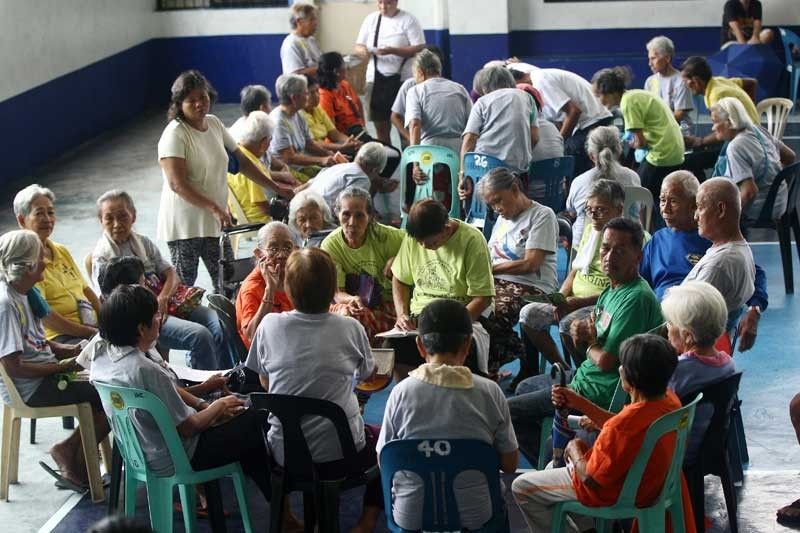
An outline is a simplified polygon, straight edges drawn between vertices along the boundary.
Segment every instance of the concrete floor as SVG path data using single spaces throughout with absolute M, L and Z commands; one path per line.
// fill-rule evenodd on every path
M 798 474 L 800 451 L 789 422 L 787 405 L 793 394 L 800 391 L 800 382 L 796 377 L 800 372 L 799 342 L 800 300 L 784 294 L 780 262 L 776 244 L 764 243 L 753 246 L 756 259 L 768 272 L 770 306 L 762 321 L 756 346 L 751 352 L 736 355 L 736 362 L 744 371 L 741 394 L 751 462 L 740 497 L 740 531 L 789 531 L 775 524 L 774 510 L 800 497 Z M 14 194 L 29 183 L 37 182 L 52 189 L 56 195 L 57 221 L 53 239 L 68 246 L 80 266 L 101 233 L 94 211 L 94 201 L 104 190 L 123 187 L 133 195 L 138 211 L 136 227 L 139 232 L 155 237 L 155 227 L 162 180 L 156 157 L 156 145 L 165 123 L 160 112 L 145 116 L 86 144 L 37 172 L 34 176 L 5 187 L 0 193 L 0 233 L 16 228 L 11 207 Z M 38 444 L 27 444 L 28 421 L 24 422 L 21 450 L 20 484 L 11 487 L 9 503 L 0 503 L 0 523 L 5 533 L 38 531 L 70 497 L 72 493 L 55 489 L 51 480 L 37 464 L 39 460 L 51 461 L 47 455 L 48 446 L 68 435 L 58 420 L 41 420 L 38 427 Z M 714 531 L 727 531 L 726 516 L 718 484 L 714 478 L 707 478 L 708 512 L 714 520 Z M 225 123 L 231 123 L 239 113 L 236 105 L 222 105 L 215 110 Z M 202 266 L 198 284 L 210 289 L 210 281 Z M 798 138 L 794 137 L 789 142 L 795 149 L 800 148 Z M 791 125 L 791 135 L 798 136 L 797 123 Z M 800 272 L 800 265 L 795 257 L 795 272 Z M 159 243 L 163 252 L 167 253 L 165 243 Z

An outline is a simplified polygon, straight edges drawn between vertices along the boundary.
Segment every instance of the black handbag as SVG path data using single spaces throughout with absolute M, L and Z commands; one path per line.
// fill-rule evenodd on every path
M 402 84 L 401 72 L 407 59 L 403 60 L 398 73 L 390 75 L 384 75 L 379 71 L 377 63 L 377 56 L 373 55 L 374 78 L 370 102 L 370 111 L 377 114 L 386 113 L 392 106 Z M 373 48 L 377 48 L 378 40 L 382 17 L 383 16 L 379 14 L 376 26 Z

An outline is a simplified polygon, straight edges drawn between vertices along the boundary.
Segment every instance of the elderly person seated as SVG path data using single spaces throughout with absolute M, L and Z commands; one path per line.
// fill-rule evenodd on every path
M 774 32 L 770 29 L 762 29 L 762 2 L 758 0 L 727 0 L 724 6 L 721 33 L 721 48 L 724 49 L 729 43 L 748 44 L 770 44 L 774 38 Z
M 754 293 L 755 268 L 751 249 L 741 232 L 739 225 L 741 211 L 740 196 L 736 185 L 726 178 L 713 178 L 700 185 L 696 198 L 696 219 L 700 236 L 710 240 L 712 244 L 687 275 L 685 281 L 699 280 L 708 282 L 720 291 L 725 299 L 729 318 L 729 331 L 741 312 L 744 304 Z
M 336 226 L 331 209 L 322 196 L 313 190 L 305 189 L 298 193 L 289 204 L 288 226 L 300 236 L 303 247 L 311 246 L 318 247 L 324 237 L 332 231 Z
M 318 61 L 322 53 L 318 43 L 314 36 L 318 23 L 317 9 L 311 4 L 297 2 L 290 7 L 290 23 L 292 30 L 283 41 L 280 50 L 280 56 L 283 74 L 316 75 Z
M 601 294 L 590 316 L 571 322 L 570 333 L 577 348 L 585 351 L 586 358 L 572 374 L 570 388 L 596 405 L 609 406 L 618 382 L 619 351 L 622 341 L 633 335 L 647 332 L 663 323 L 658 301 L 649 286 L 638 274 L 638 266 L 641 259 L 644 233 L 639 222 L 615 217 L 604 226 L 600 255 L 604 271 L 611 283 Z M 554 411 L 550 396 L 551 377 L 546 374 L 525 379 L 517 388 L 517 395 L 509 400 L 510 410 L 522 452 L 532 461 L 538 459 L 542 419 L 553 415 Z
M 542 94 L 545 104 L 541 112 L 545 118 L 560 125 L 560 132 L 565 142 L 565 155 L 575 156 L 575 175 L 581 174 L 593 166 L 585 151 L 586 139 L 591 130 L 599 126 L 612 125 L 613 115 L 601 105 L 593 95 L 591 84 L 577 74 L 565 70 L 555 69 L 542 69 L 515 61 L 508 61 L 508 69 L 524 72 L 528 76 L 518 79 L 522 83 L 530 83 Z
M 73 258 L 65 246 L 54 242 L 50 239 L 56 222 L 55 195 L 50 189 L 35 184 L 27 187 L 18 192 L 13 201 L 14 212 L 19 227 L 35 232 L 41 241 L 45 268 L 42 280 L 37 283 L 37 289 L 49 305 L 50 312 L 42 318 L 47 340 L 70 344 L 76 344 L 85 339 L 89 339 L 97 333 L 97 315 L 100 305 L 98 297 L 84 278 Z
M 514 480 L 512 487 L 513 494 L 531 532 L 549 532 L 553 521 L 553 506 L 560 502 L 576 500 L 587 506 L 607 507 L 616 504 L 629 470 L 639 453 L 649 426 L 659 418 L 681 407 L 680 399 L 666 387 L 677 365 L 676 353 L 666 340 L 654 335 L 634 335 L 621 344 L 619 355 L 619 369 L 615 364 L 613 371 L 632 400 L 616 416 L 604 410 L 604 404 L 594 405 L 570 388 L 554 387 L 552 393 L 553 404 L 581 410 L 602 430 L 592 449 L 581 439 L 572 439 L 565 449 L 566 467 L 525 473 Z M 648 505 L 656 499 L 661 491 L 670 466 L 675 444 L 675 435 L 667 435 L 656 444 L 644 472 L 636 497 L 637 505 Z M 682 481 L 683 522 L 687 532 L 695 532 L 691 502 L 685 485 Z M 572 516 L 581 531 L 593 527 L 592 519 L 579 516 Z M 548 401 L 551 393 L 547 390 Z
M 681 398 L 727 378 L 736 372 L 736 366 L 731 356 L 715 347 L 716 340 L 725 330 L 727 319 L 727 311 L 724 299 L 716 288 L 702 281 L 692 281 L 669 288 L 661 305 L 662 312 L 667 323 L 668 340 L 679 354 L 677 367 L 669 383 L 669 388 Z M 685 464 L 694 464 L 698 450 L 714 411 L 711 405 L 705 404 L 698 406 L 686 449 Z
M 256 259 L 256 266 L 242 283 L 235 301 L 237 330 L 244 344 L 249 348 L 261 321 L 268 313 L 279 313 L 294 309 L 284 290 L 285 269 L 287 257 L 300 245 L 299 235 L 282 222 L 273 221 L 262 227 L 258 232 L 257 245 L 253 252 Z
M 742 224 L 745 228 L 759 217 L 770 190 L 772 183 L 782 167 L 794 163 L 795 153 L 781 141 L 773 136 L 757 122 L 752 122 L 738 98 L 726 97 L 717 101 L 710 109 L 713 124 L 712 129 L 719 139 L 727 142 L 714 169 L 714 176 L 723 176 L 732 180 L 740 189 L 743 218 Z M 776 220 L 782 216 L 787 209 L 788 189 L 785 182 L 780 185 L 774 201 L 771 218 Z
M 337 446 L 331 446 L 331 441 L 336 439 L 333 427 L 309 420 L 306 424 L 306 441 L 320 478 L 339 478 L 356 472 L 346 470 L 348 466 L 360 473 L 378 463 L 375 448 L 380 428 L 364 424 L 353 388 L 354 381 L 365 381 L 373 376 L 375 365 L 364 328 L 355 319 L 328 313 L 329 305 L 336 292 L 336 269 L 329 255 L 323 250 L 310 248 L 292 252 L 287 261 L 285 271 L 285 288 L 295 311 L 268 314 L 257 329 L 245 365 L 258 374 L 263 388 L 270 393 L 323 399 L 336 403 L 344 412 L 358 453 L 357 457 L 343 459 Z M 380 478 L 375 478 L 367 484 L 362 515 L 357 526 L 359 531 L 373 531 L 383 503 Z M 270 428 L 267 438 L 274 461 L 280 466 L 284 464 L 284 449 L 285 443 L 281 423 L 275 415 L 269 415 Z
M 338 306 L 345 305 L 347 314 L 359 320 L 365 328 L 372 344 L 379 348 L 381 340 L 374 338 L 376 334 L 392 329 L 396 321 L 396 317 L 392 295 L 391 267 L 405 236 L 402 230 L 381 224 L 375 220 L 371 194 L 367 190 L 354 186 L 348 186 L 338 196 L 335 207 L 340 226 L 324 239 L 320 247 L 329 253 L 336 267 L 337 277 L 337 290 L 334 300 Z
M 522 297 L 528 295 L 554 293 L 557 289 L 556 255 L 557 251 L 558 225 L 554 212 L 549 208 L 529 199 L 522 190 L 518 178 L 506 168 L 496 168 L 491 171 L 479 182 L 478 191 L 487 205 L 498 214 L 488 245 L 491 259 L 496 295 L 493 319 L 486 323 L 491 338 L 488 367 L 490 375 L 496 374 L 500 366 L 516 358 L 524 360 L 525 346 L 513 329 L 519 321 L 520 310 L 524 304 Z
M 427 304 L 438 297 L 456 300 L 465 305 L 473 322 L 473 347 L 465 364 L 474 372 L 488 373 L 489 334 L 479 321 L 489 313 L 495 291 L 490 258 L 484 237 L 477 229 L 449 216 L 444 205 L 432 198 L 416 202 L 410 209 L 406 228 L 407 234 L 392 265 L 392 289 L 397 321 L 395 327 L 402 331 L 415 331 L 416 319 Z M 392 341 L 396 351 L 395 377 L 399 381 L 422 362 L 413 339 L 408 337 Z
M 569 188 L 569 192 L 566 202 L 566 210 L 574 219 L 572 228 L 573 242 L 573 247 L 578 244 L 582 236 L 586 218 L 585 208 L 587 195 L 593 183 L 600 179 L 614 180 L 624 187 L 633 186 L 640 186 L 640 179 L 637 173 L 619 163 L 622 147 L 620 140 L 619 131 L 615 126 L 601 126 L 592 130 L 589 134 L 586 141 L 586 152 L 595 166 L 591 169 L 574 178 Z M 632 214 L 635 219 L 638 215 L 638 206 Z
M 657 36 L 650 40 L 646 46 L 648 57 L 648 64 L 653 74 L 645 80 L 644 89 L 660 97 L 672 111 L 675 119 L 679 124 L 690 126 L 692 122 L 690 114 L 694 107 L 692 95 L 683 79 L 679 70 L 675 69 L 672 63 L 675 56 L 675 46 L 671 39 L 665 36 Z
M 681 130 L 671 111 L 660 98 L 649 92 L 636 89 L 627 91 L 626 86 L 630 80 L 630 73 L 624 66 L 599 70 L 592 78 L 593 88 L 599 101 L 609 109 L 619 106 L 623 116 L 625 130 L 634 134 L 633 147 L 646 149 L 647 153 L 638 170 L 642 185 L 650 190 L 654 198 L 658 196 L 663 178 L 672 171 L 678 170 L 684 161 L 684 144 Z M 655 227 L 664 227 L 659 215 L 654 216 Z
M 670 173 L 663 181 L 659 201 L 661 213 L 667 227 L 654 233 L 652 239 L 645 244 L 640 270 L 640 274 L 651 286 L 659 299 L 663 298 L 667 288 L 680 284 L 695 265 L 711 246 L 711 242 L 698 234 L 698 227 L 695 218 L 697 192 L 700 186 L 696 177 L 690 172 L 683 170 Z M 766 275 L 763 269 L 756 265 L 755 290 L 747 303 L 749 309 L 738 325 L 739 351 L 745 351 L 752 347 L 757 334 L 757 327 L 761 314 L 768 306 Z
M 303 183 L 318 173 L 321 167 L 327 167 L 343 161 L 343 156 L 334 157 L 334 152 L 328 150 L 313 140 L 305 120 L 300 113 L 307 105 L 309 95 L 306 77 L 294 74 L 283 74 L 276 81 L 276 90 L 280 103 L 270 114 L 275 126 L 269 149 L 270 154 L 278 157 L 289 165 L 293 176 Z
M 726 78 L 719 76 L 712 76 L 712 70 L 706 59 L 699 56 L 691 56 L 685 60 L 681 66 L 681 76 L 688 89 L 695 95 L 703 95 L 705 106 L 709 109 L 721 99 L 725 97 L 734 97 L 741 102 L 753 123 L 760 124 L 760 117 L 755 105 L 756 94 L 758 82 L 752 78 Z M 719 140 L 715 133 L 711 132 L 708 136 L 703 137 L 685 136 L 685 145 L 690 148 L 697 148 L 709 145 L 719 145 Z
M 47 407 L 87 402 L 92 404 L 95 430 L 98 443 L 109 433 L 109 426 L 101 407 L 100 399 L 94 388 L 86 381 L 59 379 L 59 375 L 81 370 L 75 361 L 80 348 L 47 340 L 41 319 L 47 306 L 33 287 L 42 280 L 46 266 L 41 237 L 32 231 L 19 230 L 9 232 L 0 237 L 0 325 L 4 334 L 0 337 L 0 363 L 24 402 L 30 407 Z M 75 430 L 68 438 L 55 444 L 49 452 L 59 470 L 45 469 L 57 478 L 57 486 L 83 492 L 88 486 L 88 475 L 83 452 L 80 430 Z M 6 405 L 10 402 L 6 382 L 0 378 L 0 396 Z
M 102 292 L 99 273 L 112 258 L 134 256 L 141 260 L 146 284 L 156 295 L 162 317 L 161 346 L 168 349 L 188 350 L 186 358 L 188 365 L 193 368 L 211 370 L 229 367 L 231 361 L 223 328 L 216 313 L 200 303 L 203 291 L 182 285 L 174 268 L 161 254 L 154 242 L 144 235 L 133 231 L 137 213 L 133 200 L 127 192 L 115 189 L 102 194 L 96 202 L 98 216 L 103 232 L 91 255 L 92 280 Z M 116 284 L 103 293 L 106 297 Z M 130 282 L 138 283 L 138 276 Z
M 240 129 L 238 138 L 239 148 L 243 155 L 262 170 L 267 176 L 271 173 L 262 162 L 270 143 L 274 129 L 274 124 L 267 113 L 260 111 L 253 111 L 247 117 Z M 241 207 L 246 219 L 238 222 L 242 224 L 247 223 L 264 223 L 270 221 L 269 210 L 269 201 L 262 187 L 248 178 L 244 173 L 240 172 L 235 174 L 227 173 L 227 180 L 230 191 L 229 198 L 229 204 L 231 200 L 230 195 Z
M 379 192 L 391 192 L 397 188 L 399 182 L 382 177 L 382 173 L 387 163 L 387 158 L 384 146 L 377 142 L 369 142 L 360 147 L 353 163 L 342 163 L 323 170 L 313 179 L 309 182 L 308 189 L 321 195 L 332 211 L 340 193 L 347 187 L 359 187 L 370 192 L 372 196 Z
M 573 320 L 589 315 L 598 297 L 609 284 L 609 279 L 602 270 L 599 252 L 603 228 L 608 221 L 622 215 L 624 203 L 624 189 L 616 182 L 602 179 L 593 183 L 589 191 L 585 209 L 591 223 L 585 227 L 576 250 L 576 256 L 559 292 L 565 298 L 548 302 L 536 302 L 525 305 L 520 312 L 520 323 L 522 330 L 536 351 L 528 354 L 521 361 L 521 370 L 509 388 L 513 391 L 522 380 L 538 373 L 538 352 L 552 363 L 559 362 L 566 365 L 549 332 L 551 325 L 558 324 L 562 337 L 568 339 L 570 326 Z
M 459 159 L 463 161 L 467 152 L 476 152 L 492 156 L 501 160 L 510 168 L 526 179 L 531 157 L 531 151 L 538 141 L 537 111 L 533 97 L 517 89 L 512 75 L 505 67 L 495 66 L 483 70 L 481 88 L 483 96 L 476 102 L 470 113 L 468 121 L 464 130 Z M 459 175 L 459 195 L 462 200 L 469 198 L 473 191 L 473 182 L 469 179 L 464 179 L 463 168 Z
M 255 482 L 266 500 L 270 499 L 269 458 L 261 433 L 262 418 L 255 409 L 246 409 L 244 400 L 232 395 L 224 395 L 210 403 L 179 387 L 176 378 L 152 348 L 158 340 L 162 317 L 155 297 L 147 288 L 136 285 L 123 285 L 116 288 L 104 302 L 100 314 L 100 334 L 103 340 L 92 354 L 91 382 L 146 390 L 154 394 L 162 401 L 174 424 L 194 470 L 204 470 L 239 461 L 245 474 Z M 140 440 L 148 470 L 157 475 L 171 475 L 173 467 L 161 433 L 149 420 L 134 413 L 133 425 Z M 106 414 L 110 417 L 115 409 L 109 404 L 103 403 Z
M 309 95 L 306 106 L 300 113 L 307 123 L 312 137 L 320 146 L 331 151 L 338 151 L 352 155 L 361 146 L 362 141 L 355 139 L 353 135 L 348 136 L 338 130 L 329 116 L 320 104 L 320 88 L 319 81 L 314 76 L 306 75 Z

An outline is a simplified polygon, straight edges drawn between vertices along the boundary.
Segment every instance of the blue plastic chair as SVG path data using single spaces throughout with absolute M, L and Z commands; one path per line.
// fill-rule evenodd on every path
M 785 55 L 786 70 L 788 74 L 790 86 L 789 87 L 789 93 L 792 104 L 796 109 L 796 104 L 798 92 L 798 85 L 800 82 L 800 59 L 795 59 L 792 53 L 792 45 L 800 51 L 800 37 L 790 30 L 783 28 L 779 28 L 784 49 Z
M 508 532 L 510 528 L 505 503 L 500 491 L 498 452 L 486 442 L 468 439 L 409 439 L 388 442 L 380 453 L 380 467 L 388 528 L 394 532 L 406 532 L 394 520 L 392 509 L 392 486 L 395 473 L 399 471 L 409 471 L 418 475 L 424 485 L 424 502 L 422 510 L 422 531 L 462 531 L 459 513 L 452 482 L 459 473 L 469 470 L 482 471 L 488 485 L 491 499 L 492 517 L 481 529 L 471 531 L 490 532 Z
M 158 397 L 147 391 L 133 388 L 120 387 L 94 382 L 103 404 L 112 408 L 111 425 L 124 462 L 124 508 L 126 516 L 135 516 L 137 482 L 146 483 L 151 524 L 152 529 L 160 533 L 173 532 L 173 510 L 172 501 L 173 489 L 177 484 L 183 509 L 184 527 L 187 532 L 196 531 L 196 495 L 194 485 L 207 483 L 228 475 L 232 476 L 245 532 L 252 533 L 252 528 L 245 489 L 244 475 L 238 462 L 211 469 L 196 471 L 192 468 L 174 423 L 162 401 Z M 157 475 L 148 469 L 146 460 L 130 413 L 131 409 L 145 411 L 152 416 L 162 435 L 174 467 L 174 474 L 165 476 Z
M 442 199 L 437 197 L 441 191 L 434 190 L 434 170 L 437 164 L 442 164 L 448 167 L 450 174 L 450 203 L 449 210 L 451 218 L 460 218 L 460 207 L 458 199 L 458 176 L 460 169 L 459 155 L 449 148 L 432 145 L 415 145 L 407 148 L 403 151 L 400 164 L 401 174 L 400 191 L 402 204 L 406 202 L 408 183 L 407 170 L 409 165 L 417 163 L 421 169 L 429 178 L 424 184 L 415 186 L 413 202 L 429 198 Z M 408 215 L 405 210 L 401 210 L 402 227 L 405 227 Z
M 687 439 L 693 421 L 696 404 L 702 399 L 702 392 L 689 404 L 684 407 L 663 416 L 651 424 L 645 435 L 644 441 L 633 464 L 628 472 L 620 494 L 615 505 L 610 507 L 588 507 L 576 501 L 562 502 L 555 506 L 551 533 L 563 533 L 565 526 L 566 513 L 583 515 L 597 518 L 596 529 L 599 533 L 610 531 L 610 520 L 637 518 L 639 531 L 648 532 L 658 532 L 665 531 L 665 513 L 670 512 L 673 533 L 685 533 L 683 504 L 681 490 L 681 474 Z M 676 433 L 676 441 L 670 466 L 660 493 L 655 502 L 650 507 L 637 507 L 636 498 L 641 480 L 654 448 L 660 438 L 672 432 Z
M 465 221 L 469 224 L 483 228 L 484 236 L 488 239 L 491 234 L 491 225 L 493 225 L 493 219 L 481 197 L 477 192 L 477 187 L 480 180 L 485 174 L 495 168 L 508 168 L 508 165 L 503 161 L 492 156 L 483 154 L 476 152 L 469 152 L 465 154 L 462 166 L 465 179 L 471 179 L 473 184 L 473 191 L 469 207 L 465 215 Z
M 566 189 L 574 177 L 575 159 L 572 155 L 532 162 L 529 168 L 528 179 L 528 188 L 526 192 L 529 198 L 549 207 L 556 212 L 563 211 L 566 197 Z M 535 187 L 544 185 L 544 195 L 533 194 Z

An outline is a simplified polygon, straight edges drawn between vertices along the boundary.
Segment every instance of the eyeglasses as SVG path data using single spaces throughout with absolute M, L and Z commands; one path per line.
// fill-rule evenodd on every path
M 293 245 L 289 245 L 279 246 L 274 245 L 266 247 L 267 254 L 268 253 L 271 255 L 277 255 L 282 252 L 287 255 L 291 254 L 294 249 Z
M 606 216 L 610 212 L 610 208 L 604 207 L 591 207 L 587 205 L 585 208 L 585 211 L 587 215 L 593 218 L 597 217 L 598 218 Z

